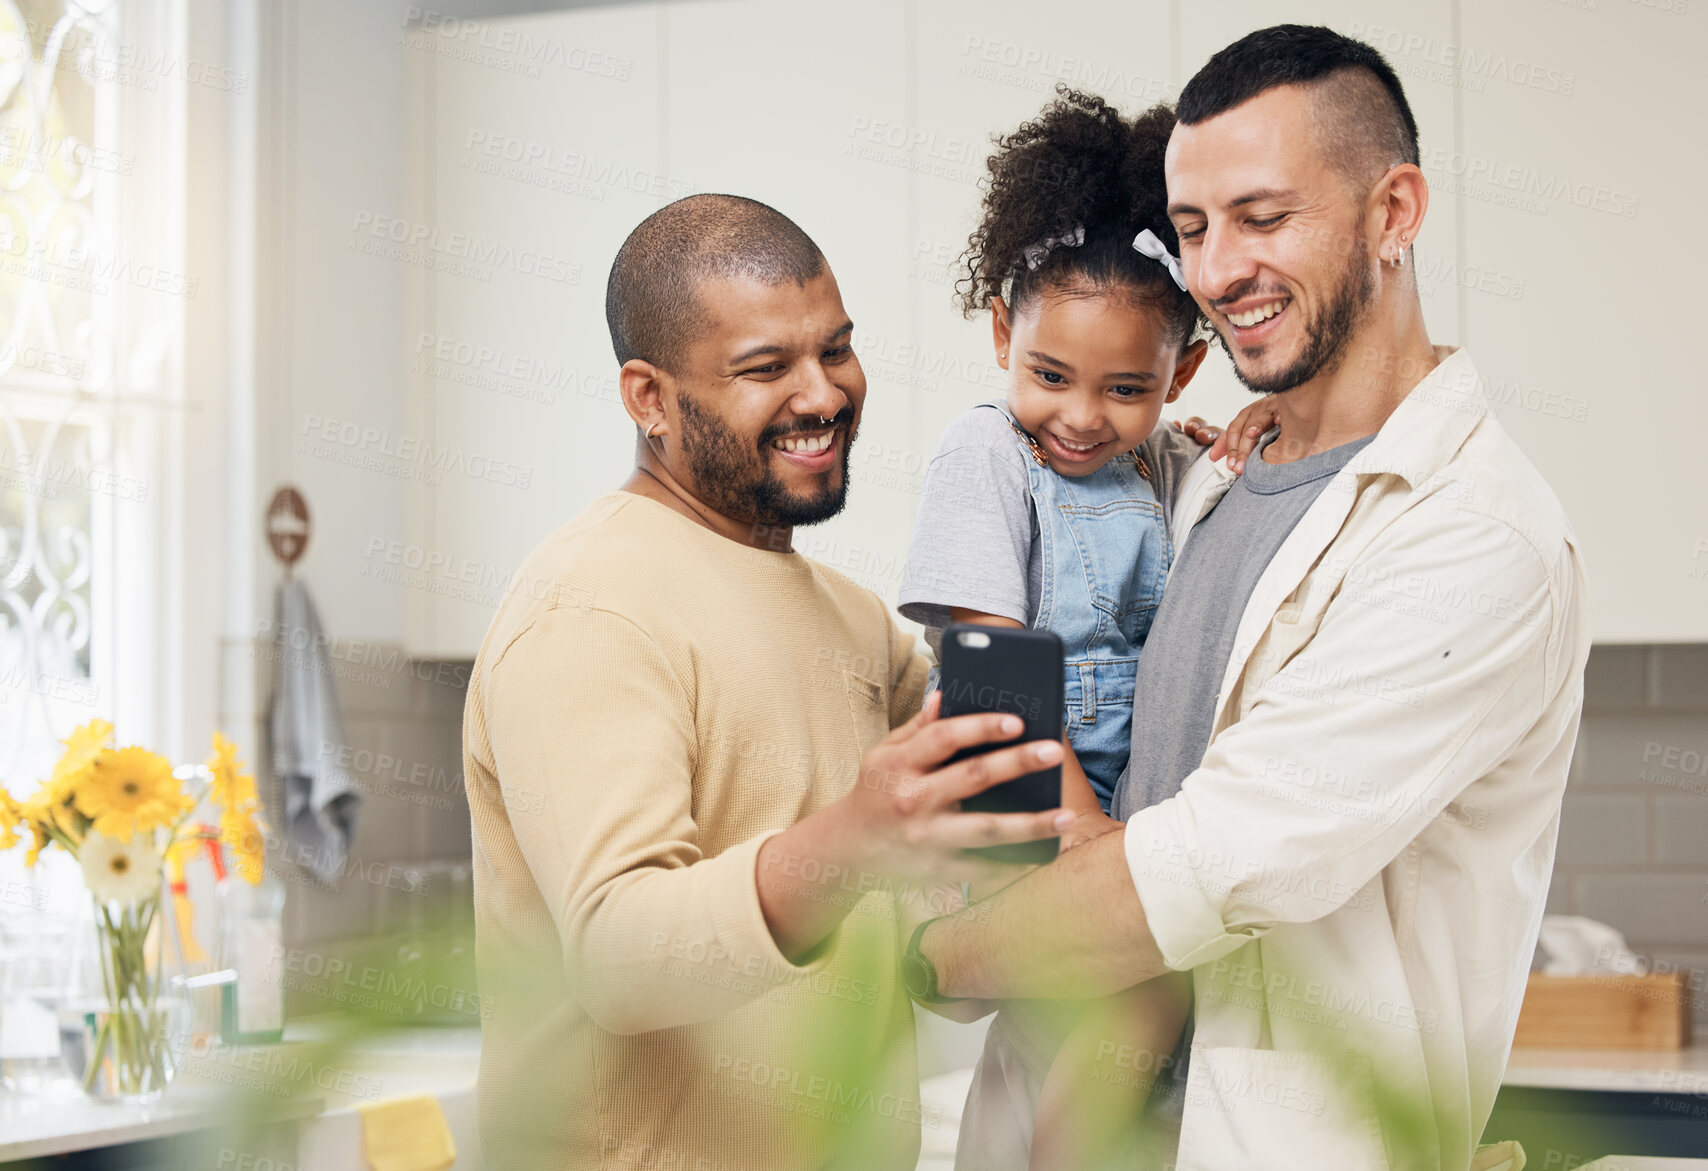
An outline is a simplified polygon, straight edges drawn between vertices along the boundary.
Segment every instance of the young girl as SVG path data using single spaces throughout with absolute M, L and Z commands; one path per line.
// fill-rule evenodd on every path
M 948 621 L 1050 629 L 1061 637 L 1065 651 L 1063 805 L 1085 814 L 1065 848 L 1118 824 L 1105 817 L 1129 754 L 1137 663 L 1173 558 L 1169 522 L 1175 487 L 1201 448 L 1159 419 L 1196 372 L 1206 352 L 1197 306 L 1185 291 L 1166 208 L 1163 157 L 1175 116 L 1161 105 L 1130 121 L 1097 97 L 1058 87 L 1059 97 L 1036 118 L 996 141 L 979 225 L 970 238 L 957 300 L 966 314 L 990 309 L 997 361 L 1012 377 L 1006 403 L 981 403 L 948 425 L 928 471 L 900 594 L 900 612 L 924 625 L 934 651 Z M 964 1118 L 956 1166 L 964 1171 L 1087 1169 L 1129 1164 L 1151 1081 L 1174 1053 L 1189 1008 L 1189 976 L 1176 972 L 1094 1005 L 1012 1001 L 993 1022 Z

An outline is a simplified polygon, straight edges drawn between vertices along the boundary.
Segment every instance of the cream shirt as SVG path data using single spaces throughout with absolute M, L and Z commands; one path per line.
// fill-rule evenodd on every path
M 892 899 L 867 875 L 826 876 L 817 858 L 783 858 L 778 865 L 810 894 L 852 907 L 836 934 L 801 965 L 778 952 L 759 908 L 754 871 L 762 842 L 849 791 L 865 750 L 920 708 L 928 665 L 876 595 L 801 555 L 750 548 L 713 533 L 654 500 L 614 491 L 544 541 L 524 563 L 486 638 L 474 670 L 464 724 L 466 779 L 473 818 L 478 958 L 485 1019 L 477 1098 L 487 1162 L 500 1168 L 646 1168 L 652 1171 L 796 1171 L 803 1168 L 912 1168 L 923 1124 L 942 1120 L 919 1102 L 911 1007 L 896 975 L 902 941 Z
M 1585 571 L 1558 500 L 1491 413 L 1469 355 L 1442 349 L 1440 364 L 1415 387 L 1370 443 L 1334 478 L 1273 559 L 1246 606 L 1218 699 L 1215 730 L 1204 759 L 1176 797 L 1136 813 L 1125 830 L 1126 856 L 1152 931 L 1169 967 L 1195 972 L 1195 1027 L 1178 1159 L 1180 1171 L 1246 1171 L 1250 1168 L 1466 1168 L 1482 1133 L 1507 1059 L 1549 883 L 1563 793 L 1582 706 L 1582 673 L 1590 642 Z M 1201 460 L 1183 486 L 1175 523 L 1184 543 L 1230 482 L 1224 468 Z

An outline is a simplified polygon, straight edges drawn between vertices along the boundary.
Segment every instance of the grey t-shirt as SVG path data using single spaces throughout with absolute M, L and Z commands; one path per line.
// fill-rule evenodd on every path
M 1174 795 L 1200 762 L 1209 744 L 1218 695 L 1240 621 L 1255 585 L 1289 534 L 1336 473 L 1373 439 L 1373 435 L 1291 463 L 1272 465 L 1263 461 L 1262 452 L 1275 437 L 1273 430 L 1248 462 L 1242 475 L 1193 531 L 1174 568 L 1137 666 L 1130 761 L 1117 786 L 1111 813 L 1120 820 Z
M 1177 793 L 1186 777 L 1198 767 L 1209 743 L 1219 691 L 1240 622 L 1254 587 L 1289 534 L 1336 473 L 1373 439 L 1373 435 L 1292 463 L 1272 465 L 1262 461 L 1262 452 L 1278 433 L 1271 431 L 1215 508 L 1194 528 L 1175 565 L 1138 663 L 1129 761 L 1115 791 L 1111 812 L 1120 821 Z M 1158 1133 L 1179 1134 L 1194 1029 L 1191 1020 L 1176 1045 L 1173 1067 L 1148 1098 L 1145 1111 Z
M 1014 619 L 1029 627 L 1035 621 L 1040 600 L 1042 573 L 1039 527 L 1028 482 L 1028 456 L 1002 412 L 982 407 L 970 409 L 950 422 L 927 469 L 898 599 L 899 613 L 926 627 L 925 640 L 939 654 L 942 629 L 950 622 L 949 608 L 957 606 Z M 1168 517 L 1181 479 L 1204 449 L 1164 421 L 1139 448 L 1154 474 L 1152 484 Z

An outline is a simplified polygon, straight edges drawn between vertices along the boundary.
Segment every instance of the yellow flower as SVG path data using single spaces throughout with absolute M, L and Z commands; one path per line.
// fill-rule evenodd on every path
M 213 737 L 213 754 L 207 762 L 213 778 L 211 797 L 221 806 L 220 823 L 221 840 L 231 850 L 237 870 L 250 884 L 259 883 L 264 874 L 265 862 L 264 826 L 259 817 L 260 805 L 254 778 L 243 770 L 236 745 L 216 731 Z
M 66 802 L 57 797 L 50 783 L 43 783 L 31 797 L 17 805 L 24 824 L 31 834 L 31 844 L 24 859 L 25 867 L 33 867 L 43 848 L 57 839 L 72 849 L 82 842 L 88 821 Z
M 25 807 L 34 835 L 34 840 L 25 865 L 33 865 L 40 851 L 56 832 L 75 844 L 80 844 L 88 828 L 88 816 L 79 811 L 78 792 L 89 780 L 102 754 L 109 751 L 113 728 L 112 723 L 94 718 L 76 729 L 63 742 L 66 747 L 49 780 L 43 783 Z
M 18 824 L 24 820 L 24 810 L 10 795 L 4 788 L 0 786 L 0 852 L 9 851 L 17 845 L 20 839 L 17 830 Z
M 220 826 L 222 841 L 231 849 L 238 872 L 251 884 L 259 884 L 265 872 L 265 848 L 264 823 L 249 810 L 228 808 L 221 813 Z
M 93 830 L 122 842 L 128 842 L 134 833 L 171 825 L 187 812 L 192 803 L 172 773 L 172 765 L 163 757 L 138 746 L 118 750 L 104 749 L 85 779 L 75 788 L 74 797 L 78 810 L 91 820 Z
M 259 802 L 253 775 L 244 772 L 235 744 L 216 731 L 213 735 L 213 754 L 207 762 L 212 778 L 211 796 L 223 809 L 249 811 Z
M 28 869 L 34 866 L 41 852 L 52 840 L 49 829 L 52 824 L 53 811 L 45 801 L 45 785 L 35 796 L 22 804 L 20 808 L 25 824 L 31 833 L 31 843 L 24 860 L 24 864 Z
M 113 724 L 94 718 L 78 728 L 65 740 L 66 750 L 55 767 L 52 777 L 46 786 L 61 800 L 72 796 L 78 783 L 82 781 L 111 744 Z

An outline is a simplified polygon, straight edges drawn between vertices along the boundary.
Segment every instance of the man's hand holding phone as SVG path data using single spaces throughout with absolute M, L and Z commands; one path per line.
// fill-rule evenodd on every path
M 948 764 L 948 759 L 962 749 L 1011 740 L 1022 734 L 1024 723 L 1017 715 L 987 712 L 938 719 L 941 692 L 932 692 L 917 715 L 896 728 L 865 753 L 854 785 L 842 798 L 767 840 L 759 851 L 756 874 L 761 910 L 780 950 L 793 960 L 806 956 L 835 930 L 849 906 L 845 900 L 824 897 L 804 875 L 819 875 L 818 883 L 859 879 L 857 889 L 868 889 L 868 878 L 896 879 L 919 883 L 946 881 L 983 882 L 1014 873 L 1015 868 L 966 850 L 1057 837 L 1077 816 L 1066 808 L 1006 813 L 960 811 L 959 802 L 995 786 L 1061 762 L 1064 746 L 1057 740 L 1033 740 L 1010 744 Z
M 959 802 L 995 786 L 1058 763 L 1063 757 L 1063 744 L 1049 740 L 1024 741 L 945 764 L 959 750 L 1018 737 L 1025 726 L 1018 716 L 990 712 L 938 718 L 943 692 L 933 691 L 918 714 L 894 730 L 864 755 L 860 779 L 846 798 L 849 830 L 874 870 L 916 880 L 975 880 L 1012 869 L 963 852 L 967 849 L 1056 837 L 1076 816 L 1062 807 L 1038 812 L 961 812 Z

